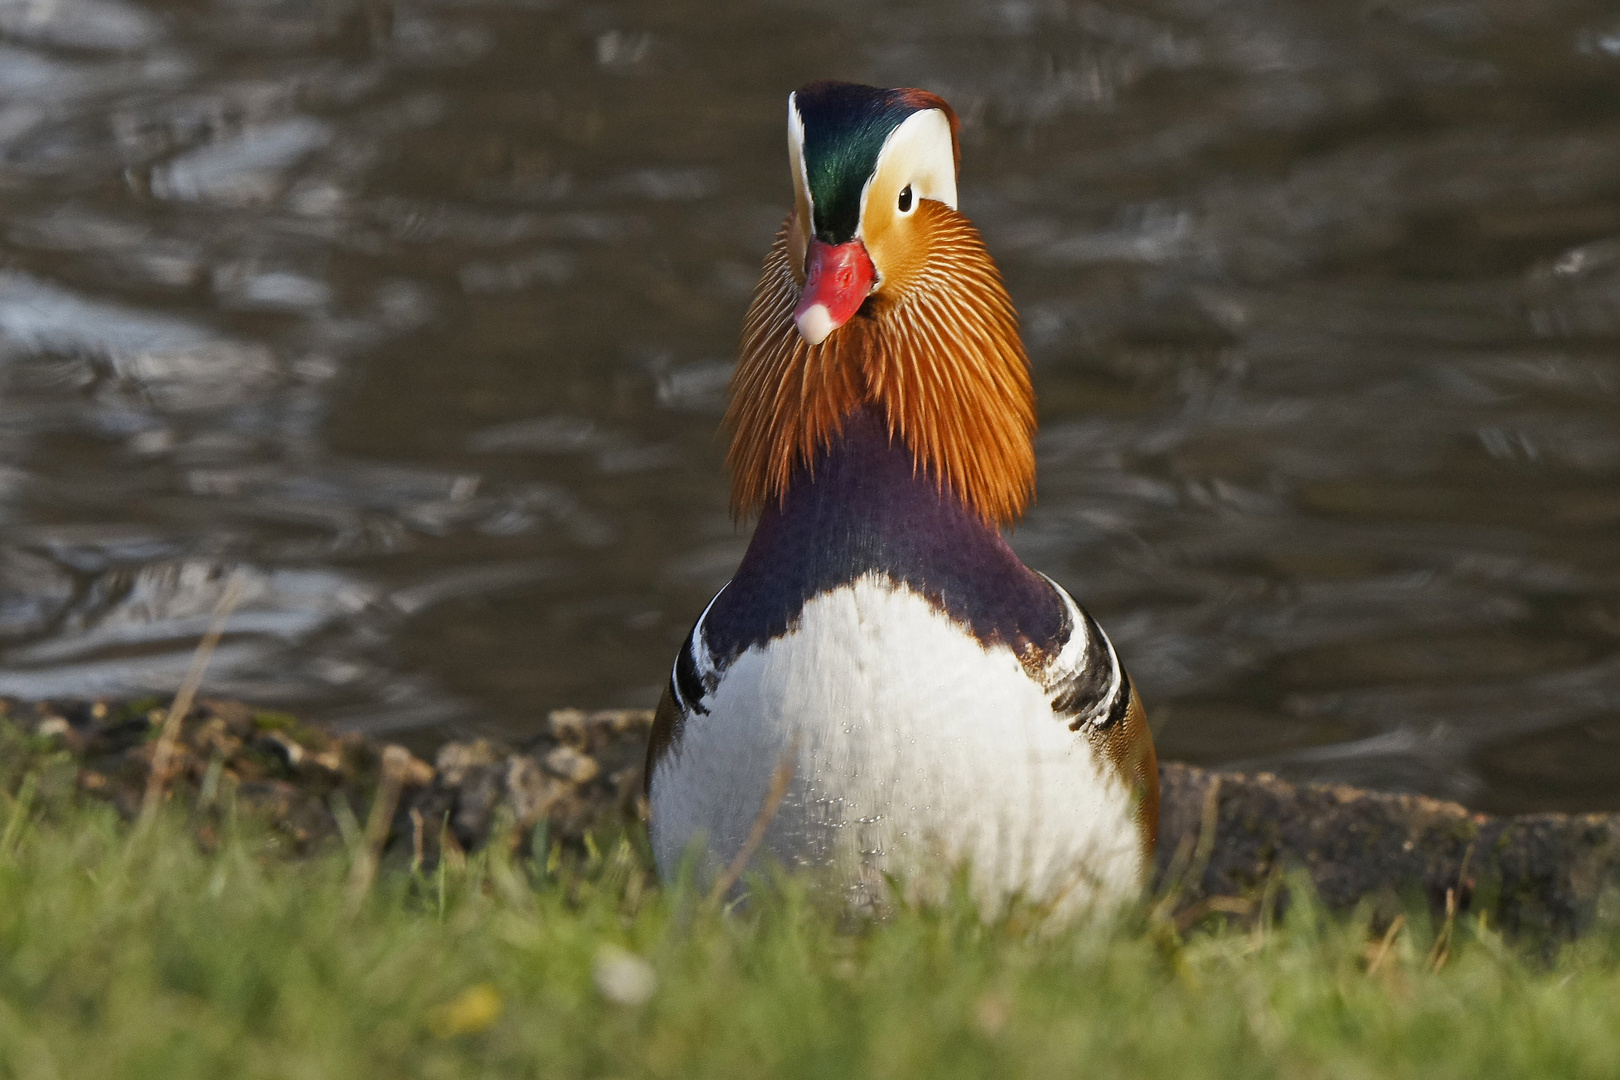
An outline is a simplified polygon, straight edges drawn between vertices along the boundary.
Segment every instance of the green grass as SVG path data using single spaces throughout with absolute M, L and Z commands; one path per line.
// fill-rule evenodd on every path
M 346 903 L 347 852 L 289 861 L 259 826 L 223 820 L 208 852 L 177 810 L 139 839 L 110 811 L 63 793 L 63 774 L 49 772 L 35 797 L 0 796 L 0 1077 L 336 1077 L 1135 1077 L 1620 1077 L 1620 935 L 1599 931 L 1550 961 L 1525 958 L 1470 920 L 1458 922 L 1442 969 L 1433 972 L 1431 933 L 1400 932 L 1374 975 L 1367 972 L 1369 926 L 1297 903 L 1282 921 L 1259 929 L 1197 930 L 1183 938 L 1144 910 L 1109 928 L 1040 926 L 1013 915 L 985 923 L 965 900 L 852 926 L 785 888 L 730 916 L 653 887 L 631 839 L 550 869 L 490 852 L 427 876 L 387 869 L 357 906 Z M 596 972 L 605 963 L 636 968 L 643 957 L 658 981 L 645 1004 L 616 1004 L 604 998 Z

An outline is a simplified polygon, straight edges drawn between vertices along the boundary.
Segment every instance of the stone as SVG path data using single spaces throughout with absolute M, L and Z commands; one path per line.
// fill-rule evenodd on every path
M 551 738 L 560 743 L 583 750 L 588 744 L 587 714 L 581 709 L 553 709 L 548 716 L 548 726 Z
M 260 733 L 254 741 L 254 747 L 276 758 L 289 770 L 296 770 L 303 761 L 306 753 L 303 747 L 284 732 L 277 730 L 268 730 Z
M 476 767 L 494 765 L 498 759 L 498 755 L 491 744 L 485 739 L 479 739 L 471 743 L 449 742 L 441 748 L 436 758 L 436 772 L 445 784 L 452 787 L 461 785 L 469 770 Z
M 567 790 L 567 785 L 562 781 L 547 775 L 533 757 L 526 755 L 512 755 L 507 768 L 506 783 L 515 819 L 519 827 L 525 829 L 531 828 L 546 815 Z
M 588 783 L 596 777 L 600 771 L 599 763 L 593 758 L 568 745 L 561 745 L 550 751 L 545 758 L 545 766 L 554 774 L 576 785 L 582 785 Z

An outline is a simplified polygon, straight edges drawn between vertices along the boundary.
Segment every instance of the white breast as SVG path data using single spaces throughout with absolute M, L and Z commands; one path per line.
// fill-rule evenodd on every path
M 1129 790 L 1085 740 L 1052 712 L 1049 693 L 1032 680 L 1007 646 L 987 648 L 909 589 L 871 575 L 808 601 L 792 632 L 737 657 L 703 701 L 708 713 L 693 712 L 651 777 L 652 841 L 662 874 L 671 879 L 687 852 L 696 852 L 704 878 L 731 862 L 760 815 L 778 762 L 791 762 L 792 779 L 762 847 L 784 865 L 825 871 L 859 903 L 878 900 L 886 873 L 929 890 L 966 860 L 981 899 L 993 904 L 1016 891 L 1038 900 L 1084 901 L 1128 895 L 1139 887 L 1143 858 Z

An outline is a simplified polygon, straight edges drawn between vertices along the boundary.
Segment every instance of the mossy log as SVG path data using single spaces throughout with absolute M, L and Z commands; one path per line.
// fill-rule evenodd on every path
M 1267 774 L 1248 776 L 1168 763 L 1161 767 L 1161 831 L 1157 865 L 1159 890 L 1175 892 L 1184 923 L 1207 911 L 1257 912 L 1290 869 L 1307 873 L 1323 903 L 1340 910 L 1367 902 L 1391 914 L 1420 900 L 1436 911 L 1484 911 L 1502 930 L 1535 936 L 1564 937 L 1580 931 L 1595 919 L 1620 917 L 1620 814 L 1538 814 L 1501 817 L 1472 812 L 1457 804 L 1415 795 L 1374 792 L 1341 785 L 1293 784 Z

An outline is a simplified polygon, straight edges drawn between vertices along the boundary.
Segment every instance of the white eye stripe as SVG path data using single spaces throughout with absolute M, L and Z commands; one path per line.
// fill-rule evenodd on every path
M 788 131 L 790 154 L 790 162 L 798 194 L 803 198 L 813 221 L 814 203 L 808 183 L 807 168 L 804 155 L 804 144 L 805 128 L 803 118 L 797 107 L 796 92 L 789 95 L 788 122 Z

